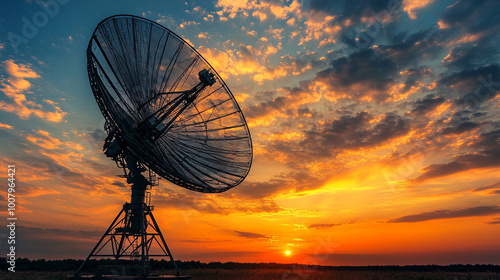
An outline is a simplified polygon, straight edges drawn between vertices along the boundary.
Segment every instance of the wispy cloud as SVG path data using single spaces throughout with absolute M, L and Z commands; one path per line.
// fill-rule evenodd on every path
M 0 123 L 0 128 L 8 129 L 12 129 L 15 128 L 11 125 Z
M 261 234 L 249 232 L 239 231 L 234 230 L 233 232 L 237 234 L 238 236 L 246 238 L 254 239 L 269 238 L 266 236 Z
M 8 76 L 0 80 L 1 90 L 10 101 L 11 102 L 0 101 L 0 110 L 1 110 L 13 113 L 17 115 L 22 119 L 27 119 L 33 115 L 39 118 L 54 122 L 61 122 L 67 113 L 63 112 L 61 108 L 55 105 L 52 105 L 54 111 L 48 111 L 44 109 L 42 105 L 31 99 L 33 98 L 26 98 L 32 85 L 28 79 L 35 79 L 40 78 L 40 75 L 32 69 L 30 65 L 21 63 L 17 64 L 12 59 L 4 61 L 3 65 L 4 69 Z
M 485 168 L 492 168 L 500 166 L 500 149 L 497 142 L 500 135 L 500 130 L 484 133 L 479 136 L 477 142 L 472 145 L 480 149 L 479 151 L 475 152 L 456 156 L 453 160 L 447 163 L 439 164 L 432 164 L 427 166 L 421 171 L 423 173 L 409 182 L 418 184 L 433 179 L 443 177 L 474 169 Z
M 312 224 L 308 226 L 308 228 L 313 229 L 325 229 L 338 226 L 342 225 L 343 224 Z
M 475 207 L 456 210 L 439 210 L 431 212 L 427 212 L 414 215 L 403 216 L 395 219 L 389 220 L 390 223 L 409 223 L 420 222 L 439 219 L 450 219 L 457 218 L 472 217 L 487 216 L 500 213 L 500 206 L 478 206 L 480 207 Z

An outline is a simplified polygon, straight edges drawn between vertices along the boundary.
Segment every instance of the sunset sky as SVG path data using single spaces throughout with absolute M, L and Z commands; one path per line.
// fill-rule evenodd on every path
M 117 14 L 130 14 L 145 17 L 169 28 L 195 47 L 218 72 L 234 94 L 248 122 L 254 146 L 253 166 L 244 183 L 222 194 L 204 194 L 185 190 L 164 180 L 152 192 L 153 211 L 176 260 L 307 263 L 329 265 L 438 264 L 472 263 L 500 264 L 500 20 L 500 3 L 496 0 L 421 0 L 361 1 L 288 0 L 134 1 L 7 0 L 0 3 L 0 150 L 2 198 L 6 200 L 7 164 L 16 164 L 18 256 L 38 259 L 85 258 L 130 196 L 130 189 L 113 161 L 103 156 L 104 121 L 89 86 L 85 51 L 92 32 L 101 19 Z M 6 227 L 0 227 L 1 251 L 6 252 Z M 2 217 L 6 217 L 6 203 L 2 203 Z

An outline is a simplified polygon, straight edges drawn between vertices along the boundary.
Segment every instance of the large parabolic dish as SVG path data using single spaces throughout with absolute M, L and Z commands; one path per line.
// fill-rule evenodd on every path
M 223 192 L 241 183 L 248 174 L 252 161 L 252 142 L 245 119 L 232 93 L 218 74 L 202 56 L 189 44 L 170 30 L 154 22 L 138 17 L 126 15 L 120 15 L 106 18 L 97 26 L 87 48 L 88 70 L 91 87 L 101 111 L 108 124 L 108 133 L 117 138 L 121 149 L 138 159 L 157 174 L 182 187 L 199 192 Z

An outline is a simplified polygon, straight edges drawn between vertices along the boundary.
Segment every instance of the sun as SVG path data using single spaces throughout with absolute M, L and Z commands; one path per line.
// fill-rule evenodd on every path
M 291 256 L 291 251 L 290 250 L 286 250 L 285 253 L 286 256 Z

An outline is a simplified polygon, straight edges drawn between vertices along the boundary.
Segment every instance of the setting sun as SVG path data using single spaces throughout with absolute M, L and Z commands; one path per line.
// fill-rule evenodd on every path
M 285 250 L 285 255 L 288 256 L 292 255 L 291 254 L 291 251 L 287 250 L 286 252 Z

